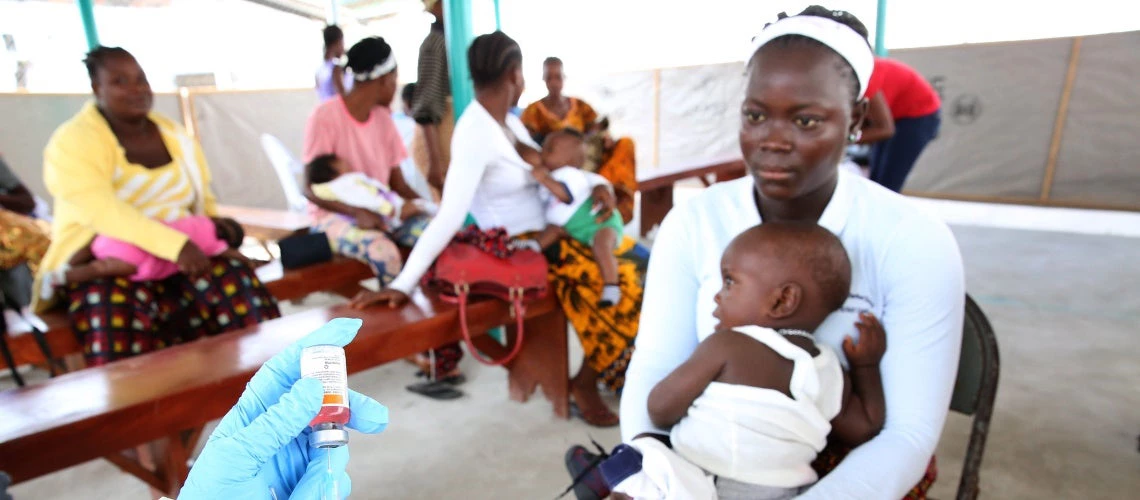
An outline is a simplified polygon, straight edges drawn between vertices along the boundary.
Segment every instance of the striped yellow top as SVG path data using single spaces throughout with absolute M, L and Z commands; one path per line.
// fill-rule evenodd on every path
M 128 203 L 150 218 L 169 222 L 192 214 L 190 208 L 195 200 L 195 191 L 190 181 L 177 161 L 151 170 L 134 164 L 127 164 L 116 167 L 112 180 L 117 198 Z
M 158 126 L 164 142 L 173 160 L 170 164 L 152 169 L 128 162 L 124 151 L 94 103 L 90 102 L 75 116 L 55 131 L 44 151 L 44 182 L 54 201 L 52 243 L 41 264 L 35 287 L 35 310 L 41 311 L 51 306 L 51 297 L 42 296 L 42 279 L 47 273 L 59 269 L 78 251 L 90 243 L 96 234 L 112 237 L 135 245 L 160 258 L 175 261 L 187 239 L 185 235 L 160 223 L 197 213 L 213 216 L 216 212 L 215 198 L 209 188 L 210 174 L 202 150 L 178 124 L 154 112 L 148 117 Z M 196 173 L 196 181 L 189 172 Z

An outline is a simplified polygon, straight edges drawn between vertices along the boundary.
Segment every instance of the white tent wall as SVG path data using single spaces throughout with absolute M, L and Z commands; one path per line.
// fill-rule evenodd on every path
M 266 153 L 261 148 L 260 137 L 264 132 L 279 138 L 295 157 L 300 159 L 305 121 L 317 102 L 316 94 L 308 89 L 299 90 L 216 92 L 195 93 L 191 99 L 196 133 L 206 155 L 213 174 L 213 188 L 220 202 L 227 204 L 254 207 L 283 209 L 288 206 L 284 192 Z
M 1075 54 L 1073 38 L 900 50 L 893 55 L 915 66 L 943 91 L 943 131 L 921 157 L 906 187 L 911 194 L 985 201 L 1140 210 L 1140 152 L 1131 144 L 1140 133 L 1131 118 L 1140 114 L 1139 55 L 1133 51 L 1140 42 L 1140 32 L 1083 37 Z M 573 90 L 612 118 L 615 133 L 632 136 L 638 142 L 638 178 L 643 180 L 739 158 L 737 137 L 744 68 L 742 62 L 581 77 Z M 214 185 L 222 203 L 284 209 L 285 197 L 257 140 L 261 133 L 272 133 L 298 155 L 305 121 L 316 102 L 310 88 L 287 91 L 210 91 L 190 94 L 197 130 L 214 172 Z M 40 171 L 42 148 L 52 129 L 77 110 L 87 96 L 0 94 L 0 116 L 18 116 L 22 119 L 0 121 L 0 149 L 37 194 L 43 195 Z M 156 108 L 171 117 L 181 116 L 175 96 L 158 97 Z M 1070 65 L 1075 75 L 1067 86 Z
M 741 104 L 746 82 L 744 64 L 735 63 L 663 70 L 660 74 L 660 107 L 658 148 L 659 158 L 655 169 L 638 176 L 642 178 L 650 178 L 740 158 L 740 149 L 738 137 Z
M 636 146 L 636 158 L 638 162 L 638 176 L 644 176 L 652 172 L 653 160 L 656 156 L 654 134 L 656 118 L 656 93 L 654 79 L 655 71 L 637 71 L 610 75 L 585 77 L 576 83 L 574 95 L 588 102 L 599 114 L 609 117 L 611 122 L 611 131 L 617 136 L 627 136 L 634 139 Z M 525 107 L 528 102 L 524 101 L 520 105 Z M 536 99 L 542 98 L 541 93 Z
M 30 190 L 47 201 L 51 201 L 43 182 L 43 150 L 55 129 L 74 115 L 92 98 L 88 95 L 70 94 L 0 94 L 0 127 L 0 154 Z M 156 94 L 154 100 L 154 110 L 176 121 L 180 121 L 180 106 L 178 96 L 171 94 Z
M 1140 31 L 1082 38 L 1078 53 L 1076 75 L 1068 107 L 1054 180 L 1048 198 L 1059 203 L 1140 207 L 1140 150 L 1136 145 L 1140 130 L 1136 120 L 1140 113 L 1140 44 Z
M 1037 200 L 1041 191 L 1058 105 L 1062 94 L 1071 43 L 1067 38 L 1025 42 L 984 44 L 894 51 L 891 56 L 912 66 L 942 90 L 942 123 L 939 136 L 928 145 L 908 179 L 904 189 L 917 192 Z

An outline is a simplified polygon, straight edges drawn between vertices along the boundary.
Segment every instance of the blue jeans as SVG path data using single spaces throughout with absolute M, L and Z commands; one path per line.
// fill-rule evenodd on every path
M 895 121 L 895 134 L 889 139 L 872 145 L 870 179 L 895 192 L 900 192 L 912 168 L 928 142 L 934 139 L 940 129 L 940 110 L 922 117 L 899 119 Z

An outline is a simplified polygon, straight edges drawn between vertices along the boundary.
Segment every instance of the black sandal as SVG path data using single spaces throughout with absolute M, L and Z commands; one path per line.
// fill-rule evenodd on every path
M 450 384 L 441 380 L 436 381 L 428 381 L 412 384 L 406 387 L 408 391 L 428 397 L 437 400 L 452 400 L 460 398 L 465 394 L 461 391 L 456 389 Z
M 464 384 L 467 380 L 464 374 L 460 373 L 460 374 L 449 376 L 437 380 L 439 381 L 454 386 L 458 386 Z M 415 376 L 419 378 L 429 378 L 429 374 L 423 371 L 417 371 Z
M 572 484 L 559 497 L 564 496 L 572 491 L 578 500 L 600 500 L 609 496 L 611 492 L 598 466 L 609 456 L 600 445 L 592 441 L 599 453 L 595 454 L 580 445 L 574 445 L 567 450 L 564 460 L 568 471 L 572 479 Z

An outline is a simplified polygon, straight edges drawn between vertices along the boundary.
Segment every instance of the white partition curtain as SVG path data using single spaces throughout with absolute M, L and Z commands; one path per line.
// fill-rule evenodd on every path
M 1132 69 L 1140 66 L 1140 31 L 1087 37 L 898 50 L 891 55 L 917 68 L 939 89 L 943 99 L 943 130 L 920 158 L 906 186 L 906 192 L 922 196 L 1041 205 L 1140 210 L 1140 149 L 1133 145 L 1140 133 L 1140 76 Z M 738 158 L 739 109 L 744 82 L 743 63 L 622 73 L 590 80 L 579 94 L 602 114 L 610 116 L 615 134 L 632 136 L 637 142 L 638 178 L 645 180 Z M 258 140 L 262 133 L 273 134 L 298 156 L 305 122 L 317 100 L 309 88 L 289 91 L 192 92 L 181 103 L 192 111 L 184 112 L 176 95 L 156 96 L 156 110 L 169 116 L 190 120 L 214 171 L 214 187 L 222 203 L 285 209 L 285 196 Z M 45 197 L 42 181 L 42 149 L 53 129 L 73 114 L 89 97 L 74 95 L 0 94 L 0 116 L 13 117 L 0 122 L 0 152 L 34 192 Z

